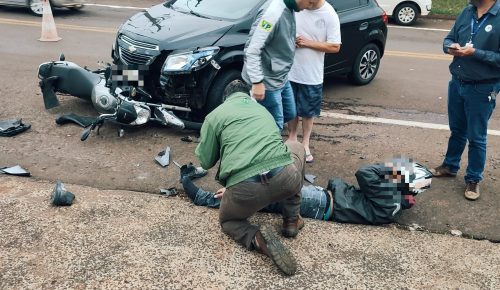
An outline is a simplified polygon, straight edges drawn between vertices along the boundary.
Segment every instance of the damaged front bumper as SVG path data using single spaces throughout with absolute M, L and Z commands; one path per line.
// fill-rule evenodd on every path
M 145 88 L 153 97 L 162 103 L 190 108 L 194 110 L 203 110 L 206 103 L 208 91 L 212 81 L 221 67 L 217 62 L 216 57 L 220 49 L 219 47 L 208 47 L 191 50 L 161 51 L 154 44 L 142 42 L 134 41 L 124 35 L 119 35 L 116 43 L 112 51 L 112 56 L 116 64 L 135 65 L 143 65 L 148 67 L 148 73 L 144 79 Z

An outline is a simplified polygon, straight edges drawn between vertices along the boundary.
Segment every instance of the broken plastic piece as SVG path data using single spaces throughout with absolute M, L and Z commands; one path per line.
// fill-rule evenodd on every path
M 174 187 L 166 189 L 160 189 L 160 193 L 168 197 L 169 196 L 173 196 L 178 195 L 178 192 L 176 188 Z
M 181 140 L 181 141 L 191 143 L 189 142 L 193 142 L 193 138 L 190 136 L 184 136 L 186 137 L 182 137 Z
M 16 135 L 25 131 L 29 129 L 31 126 L 30 124 L 26 124 L 22 123 L 22 119 L 20 118 L 15 118 L 17 119 L 1 120 L 0 121 L 0 136 L 9 137 Z
M 155 158 L 156 161 L 163 167 L 165 167 L 169 165 L 170 161 L 170 148 L 168 145 L 165 150 L 158 153 L 158 154 Z
M 55 122 L 59 125 L 62 125 L 70 123 L 74 123 L 84 128 L 85 128 L 89 126 L 95 121 L 95 117 L 90 117 L 80 116 L 73 113 L 68 114 L 57 117 Z
M 75 196 L 74 194 L 66 190 L 63 183 L 61 181 L 57 181 L 57 183 L 52 193 L 51 198 L 51 203 L 56 206 L 69 206 L 73 203 Z
M 0 168 L 0 172 L 5 174 L 19 176 L 29 176 L 31 175 L 30 172 L 29 172 L 20 166 L 18 165 L 11 167 L 6 167 Z
M 305 180 L 312 184 L 314 184 L 316 177 L 315 175 L 310 174 L 306 174 L 304 177 Z

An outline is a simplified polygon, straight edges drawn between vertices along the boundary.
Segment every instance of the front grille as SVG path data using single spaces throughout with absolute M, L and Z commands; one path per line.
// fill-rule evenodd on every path
M 148 65 L 152 63 L 154 59 L 154 57 L 149 55 L 142 54 L 135 52 L 131 52 L 126 49 L 119 47 L 119 50 L 120 58 L 125 64 L 138 65 Z
M 154 50 L 159 51 L 159 46 L 154 44 L 144 42 L 135 40 L 122 34 L 121 33 L 120 38 L 121 40 L 129 45 L 136 46 L 134 47 L 141 48 L 147 50 Z
M 141 41 L 135 40 L 125 35 L 121 34 L 119 37 L 118 46 L 119 56 L 121 60 L 124 64 L 133 65 L 148 65 L 152 64 L 156 56 L 160 55 L 159 47 L 158 45 Z

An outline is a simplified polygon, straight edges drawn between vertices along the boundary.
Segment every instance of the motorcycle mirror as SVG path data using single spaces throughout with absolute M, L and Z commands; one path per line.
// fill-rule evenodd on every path
M 59 57 L 60 62 L 61 61 L 65 61 L 65 56 L 62 52 Z
M 106 68 L 104 74 L 106 82 L 108 83 L 106 84 L 110 84 L 112 72 L 112 68 L 109 66 L 107 67 Z
M 84 131 L 82 132 L 81 137 L 80 136 L 81 141 L 85 141 L 89 136 L 93 127 L 93 125 L 89 125 L 91 126 L 86 127 Z

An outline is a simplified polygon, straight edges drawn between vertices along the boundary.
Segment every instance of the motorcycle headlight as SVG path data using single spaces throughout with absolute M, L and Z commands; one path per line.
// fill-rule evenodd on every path
M 149 108 L 143 107 L 138 105 L 134 105 L 134 107 L 137 113 L 137 117 L 135 121 L 130 124 L 133 125 L 141 125 L 146 123 L 149 121 L 151 114 L 151 112 Z
M 166 60 L 161 71 L 166 72 L 187 72 L 199 69 L 212 60 L 215 55 L 220 51 L 219 47 L 206 47 L 197 50 L 183 53 L 169 55 Z

